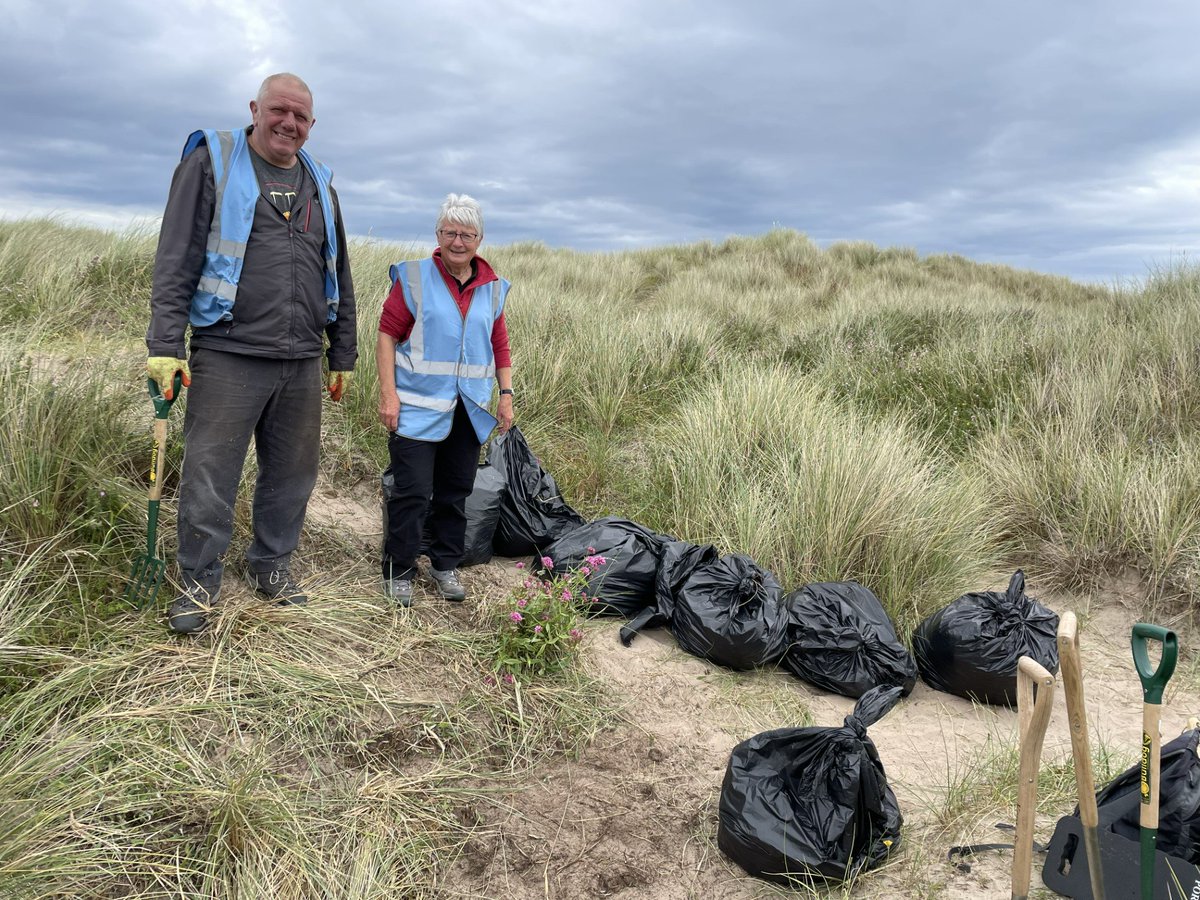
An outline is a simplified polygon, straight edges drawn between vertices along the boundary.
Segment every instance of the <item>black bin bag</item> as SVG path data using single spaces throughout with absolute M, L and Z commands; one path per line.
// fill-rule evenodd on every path
M 1200 743 L 1200 728 L 1192 728 L 1161 747 L 1161 770 L 1158 784 L 1160 801 L 1156 849 L 1194 864 L 1200 864 L 1200 757 L 1196 754 Z M 1140 842 L 1140 767 L 1135 765 L 1118 776 L 1097 794 L 1098 827 L 1123 836 L 1134 842 Z
M 626 646 L 630 646 L 634 638 L 644 629 L 670 625 L 673 618 L 676 594 L 696 569 L 711 564 L 719 559 L 720 552 L 711 544 L 698 545 L 682 540 L 668 540 L 661 548 L 655 582 L 653 603 L 640 611 L 620 631 L 620 640 Z
M 1054 675 L 1059 666 L 1056 638 L 1058 615 L 1024 593 L 1024 574 L 1019 570 L 1013 574 L 1006 592 L 986 592 L 968 593 L 922 621 L 913 634 L 912 644 L 921 677 L 932 688 L 994 705 L 1016 706 L 1016 678 L 1018 659 L 1028 655 Z
M 464 555 L 459 564 L 462 568 L 490 562 L 493 555 L 493 537 L 499 518 L 501 504 L 506 493 L 505 478 L 502 472 L 489 465 L 482 465 L 477 468 L 473 488 L 465 502 L 465 510 L 467 521 L 464 542 Z M 390 465 L 382 474 L 383 504 L 383 524 L 385 540 L 389 524 L 388 500 L 392 495 L 394 488 L 394 478 Z M 431 536 L 428 518 L 419 552 L 423 554 L 428 552 Z
M 542 550 L 563 534 L 585 523 L 584 519 L 564 501 L 553 477 L 542 468 L 517 427 L 513 427 L 506 433 L 493 438 L 485 461 L 504 474 L 507 488 L 493 540 L 494 551 L 504 557 L 522 557 Z
M 782 602 L 787 616 L 788 645 L 781 664 L 799 678 L 821 689 L 851 697 L 859 697 L 875 686 L 900 686 L 907 697 L 918 679 L 916 661 L 898 638 L 893 623 L 876 595 L 855 581 L 811 583 L 784 597 Z
M 590 615 L 602 615 L 632 617 L 654 602 L 656 579 L 662 547 L 671 538 L 653 532 L 634 522 L 608 517 L 585 524 L 565 533 L 541 552 L 554 562 L 549 571 L 542 565 L 540 557 L 534 556 L 533 568 L 545 577 L 558 576 L 582 568 L 588 556 L 603 556 L 607 562 L 592 571 L 588 578 L 587 593 L 590 601 L 587 610 Z
M 901 812 L 867 728 L 888 712 L 902 696 L 900 687 L 874 688 L 861 697 L 843 727 L 785 728 L 761 733 L 737 745 L 731 753 L 720 795 L 717 837 L 719 848 L 751 875 L 791 887 L 812 887 L 817 881 L 845 881 L 882 863 L 899 844 L 902 821 Z
M 730 554 L 705 565 L 696 566 L 676 592 L 670 628 L 682 648 L 695 655 L 733 669 L 744 670 L 775 664 L 783 655 L 786 639 L 786 617 L 780 602 L 782 591 L 776 578 L 745 555 Z

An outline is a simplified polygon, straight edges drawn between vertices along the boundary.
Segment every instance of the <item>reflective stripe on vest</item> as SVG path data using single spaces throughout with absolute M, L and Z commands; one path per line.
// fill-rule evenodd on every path
M 191 304 L 188 321 L 196 328 L 231 319 L 260 189 L 250 156 L 246 131 L 201 130 L 192 133 L 186 141 L 182 157 L 186 157 L 202 143 L 206 144 L 212 164 L 216 197 L 203 266 Z M 327 322 L 335 321 L 339 302 L 339 291 L 336 272 L 338 244 L 330 187 L 332 172 L 301 148 L 297 155 L 315 182 L 325 224 L 323 251 L 325 272 L 324 290 L 328 305 Z
M 395 367 L 397 394 L 402 407 L 397 433 L 420 440 L 440 440 L 449 432 L 455 407 L 461 395 L 481 443 L 497 422 L 487 410 L 494 384 L 495 364 L 491 342 L 492 329 L 503 310 L 509 283 L 501 279 L 475 289 L 465 319 L 432 258 L 420 261 L 398 263 L 389 270 L 394 283 L 399 282 L 414 323 L 408 339 L 396 346 Z

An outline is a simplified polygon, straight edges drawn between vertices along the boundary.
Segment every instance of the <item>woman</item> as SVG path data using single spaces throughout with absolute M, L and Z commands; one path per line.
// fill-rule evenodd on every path
M 384 594 L 404 607 L 411 606 L 417 559 L 428 514 L 431 536 L 428 552 L 435 589 L 445 600 L 460 601 L 467 595 L 456 570 L 463 556 L 466 523 L 465 502 L 473 486 L 480 447 L 497 425 L 503 434 L 513 425 L 511 362 L 503 307 L 510 287 L 477 252 L 483 236 L 482 211 L 477 201 L 466 195 L 449 194 L 443 202 L 435 231 L 438 245 L 429 259 L 398 263 L 391 267 L 392 288 L 382 310 L 376 353 L 379 374 L 380 418 L 389 433 L 389 451 L 395 486 L 387 500 L 388 524 L 382 561 Z M 487 411 L 496 381 L 501 389 L 495 417 Z

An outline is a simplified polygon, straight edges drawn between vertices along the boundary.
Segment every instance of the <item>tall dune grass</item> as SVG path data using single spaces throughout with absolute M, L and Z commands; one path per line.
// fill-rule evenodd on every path
M 801 234 L 780 229 L 760 236 L 611 254 L 585 254 L 528 243 L 482 251 L 514 286 L 508 309 L 519 420 L 534 450 L 584 516 L 623 515 L 665 532 L 753 556 L 791 588 L 813 579 L 857 579 L 877 592 L 906 635 L 920 617 L 1011 567 L 1025 567 L 1031 583 L 1093 589 L 1114 574 L 1139 573 L 1147 600 L 1185 613 L 1200 591 L 1200 308 L 1200 273 L 1187 267 L 1154 272 L 1145 284 L 1106 288 L 909 250 L 846 242 L 823 250 Z M 140 366 L 155 242 L 151 233 L 110 234 L 37 221 L 0 224 L 0 711 L 0 896 L 428 897 L 479 823 L 470 810 L 502 801 L 502 787 L 550 758 L 577 753 L 610 718 L 605 692 L 585 674 L 512 690 L 485 685 L 490 635 L 477 623 L 447 627 L 387 608 L 374 591 L 375 561 L 334 529 L 307 530 L 301 552 L 333 573 L 305 611 L 278 610 L 231 598 L 210 633 L 195 642 L 167 641 L 158 612 L 131 612 L 119 600 L 131 557 L 143 551 L 151 411 Z M 376 478 L 386 459 L 372 352 L 390 263 L 424 254 L 417 249 L 356 240 L 352 246 L 361 357 L 350 397 L 325 409 L 323 467 L 335 488 Z M 173 412 L 162 552 L 173 555 L 173 498 L 184 397 Z M 235 544 L 246 539 L 248 509 L 239 499 Z
M 693 540 L 711 541 L 725 550 L 747 553 L 776 573 L 786 585 L 856 579 L 877 591 L 894 617 L 908 627 L 979 580 L 996 563 L 998 553 L 987 532 L 985 494 L 961 473 L 940 474 L 930 461 L 917 434 L 902 421 L 845 414 L 827 395 L 787 369 L 745 367 L 729 370 L 706 391 L 692 395 L 655 434 L 658 451 L 651 465 L 658 509 L 672 511 L 660 524 Z

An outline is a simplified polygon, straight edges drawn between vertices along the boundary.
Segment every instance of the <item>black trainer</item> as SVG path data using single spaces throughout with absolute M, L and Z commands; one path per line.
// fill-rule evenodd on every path
M 207 625 L 207 615 L 213 610 L 219 595 L 219 587 L 211 590 L 199 584 L 191 584 L 172 602 L 168 610 L 168 623 L 171 630 L 179 634 L 194 634 L 203 630 Z
M 250 573 L 250 581 L 256 590 L 281 606 L 293 606 L 307 604 L 308 597 L 292 579 L 288 571 L 284 569 L 265 572 Z

